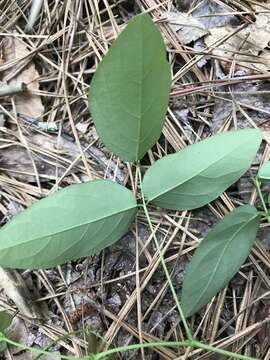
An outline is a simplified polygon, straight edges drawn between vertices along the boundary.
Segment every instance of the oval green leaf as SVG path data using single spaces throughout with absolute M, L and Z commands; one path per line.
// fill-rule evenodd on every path
M 223 288 L 237 272 L 248 256 L 256 238 L 256 234 L 259 228 L 260 216 L 255 207 L 247 205 L 238 208 L 229 214 L 213 228 L 203 240 L 197 248 L 187 269 L 187 273 L 184 279 L 181 302 L 183 311 L 186 317 L 195 313 L 210 301 L 212 297 L 217 294 L 219 290 Z
M 149 149 L 159 138 L 165 119 L 169 96 L 171 78 L 169 65 L 166 59 L 166 53 L 164 44 L 161 34 L 148 15 L 144 14 L 133 18 L 115 41 L 98 67 L 92 81 L 89 96 L 89 106 L 98 133 L 102 140 L 109 149 L 125 161 L 136 161 L 142 158 Z
M 257 175 L 260 180 L 270 180 L 270 161 L 266 161 L 261 167 L 258 172 L 258 175 Z
M 249 168 L 262 140 L 261 130 L 255 129 L 246 129 L 248 130 L 231 131 L 216 135 L 193 145 L 189 146 L 175 154 L 169 155 L 159 160 L 150 167 L 146 173 L 143 182 L 143 191 L 147 200 L 158 206 L 165 208 L 179 210 L 188 210 L 200 207 L 215 199 L 224 191 L 241 177 Z
M 58 265 L 71 260 L 86 256 L 93 255 L 116 241 L 125 234 L 134 218 L 137 210 L 136 199 L 131 191 L 118 184 L 108 180 L 98 180 L 70 186 L 36 203 L 31 207 L 21 213 L 3 227 L 0 232 L 0 266 L 16 268 L 46 268 Z

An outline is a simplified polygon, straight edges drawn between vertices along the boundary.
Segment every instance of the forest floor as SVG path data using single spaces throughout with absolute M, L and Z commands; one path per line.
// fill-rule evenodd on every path
M 239 204 L 258 203 L 256 192 L 250 176 L 255 174 L 262 162 L 269 159 L 270 101 L 270 1 L 241 0 L 199 0 L 195 1 L 149 0 L 66 0 L 45 0 L 32 32 L 26 32 L 25 28 L 31 7 L 31 0 L 0 0 L 0 14 L 1 38 L 0 67 L 1 81 L 16 84 L 21 81 L 27 84 L 29 91 L 13 96 L 0 97 L 0 220 L 2 225 L 34 202 L 64 187 L 93 179 L 110 178 L 136 191 L 135 167 L 112 156 L 99 139 L 92 121 L 87 96 L 93 74 L 109 47 L 128 21 L 136 14 L 148 12 L 164 37 L 173 78 L 169 106 L 162 135 L 158 143 L 148 152 L 143 161 L 144 171 L 153 162 L 168 153 L 172 153 L 213 134 L 233 129 L 260 127 L 265 132 L 266 137 L 249 172 L 211 204 L 195 211 L 162 211 L 153 207 L 150 211 L 175 289 L 180 294 L 186 267 L 198 243 L 218 220 Z M 161 340 L 182 341 L 183 329 L 143 212 L 139 211 L 136 221 L 130 232 L 114 245 L 95 256 L 71 262 L 53 269 L 30 271 L 16 271 L 0 270 L 0 308 L 15 315 L 9 334 L 10 338 L 22 344 L 43 349 L 47 347 L 52 356 L 41 356 L 39 360 L 58 360 L 60 353 L 76 357 L 113 346 L 124 346 L 135 343 Z M 205 308 L 189 319 L 192 332 L 200 340 L 246 355 L 266 360 L 270 359 L 270 326 L 262 321 L 270 315 L 270 229 L 268 224 L 263 223 L 250 256 L 235 277 Z M 201 350 L 186 350 L 160 347 L 127 352 L 117 355 L 114 359 L 167 359 L 224 359 L 221 355 L 211 354 Z M 11 346 L 1 355 L 3 359 L 28 360 L 35 358 L 31 352 Z M 267 182 L 262 191 L 267 194 L 270 188 Z M 90 336 L 87 328 L 98 335 Z

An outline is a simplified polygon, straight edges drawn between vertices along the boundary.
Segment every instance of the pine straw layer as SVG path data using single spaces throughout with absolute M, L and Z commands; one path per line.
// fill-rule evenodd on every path
M 14 102 L 9 96 L 2 101 L 0 107 L 5 123 L 0 129 L 1 150 L 15 148 L 13 158 L 0 163 L 1 204 L 0 211 L 3 223 L 22 208 L 62 187 L 96 178 L 113 178 L 136 191 L 138 183 L 133 167 L 112 156 L 99 141 L 88 110 L 87 93 L 92 76 L 111 43 L 132 15 L 146 10 L 157 23 L 166 41 L 173 77 L 170 104 L 162 137 L 144 160 L 145 167 L 166 154 L 181 149 L 211 133 L 214 107 L 222 97 L 223 86 L 233 84 L 233 80 L 219 80 L 216 75 L 214 59 L 210 57 L 208 65 L 202 68 L 196 66 L 201 57 L 196 55 L 190 47 L 181 45 L 176 33 L 168 22 L 163 21 L 164 12 L 173 8 L 173 1 L 145 0 L 127 1 L 45 0 L 41 16 L 32 35 L 24 34 L 24 29 L 30 6 L 30 1 L 1 0 L 0 4 L 2 40 L 9 34 L 24 42 L 30 52 L 27 60 L 34 62 L 39 73 L 40 90 L 34 93 L 41 96 L 45 111 L 42 122 L 57 124 L 58 130 L 55 134 L 41 129 L 30 119 L 16 114 Z M 143 213 L 139 213 L 136 223 L 130 233 L 119 243 L 91 259 L 84 259 L 47 271 L 27 271 L 22 274 L 29 287 L 35 290 L 38 305 L 46 309 L 50 319 L 41 321 L 25 320 L 30 330 L 37 329 L 51 340 L 80 328 L 90 327 L 104 338 L 98 345 L 101 350 L 112 345 L 122 345 L 153 340 L 183 340 L 183 331 L 147 227 Z M 200 340 L 261 359 L 270 359 L 269 340 L 269 326 L 262 324 L 270 310 L 269 254 L 265 240 L 269 232 L 267 224 L 263 224 L 260 237 L 245 264 L 227 287 L 216 296 L 203 311 L 190 319 L 191 330 Z M 151 213 L 174 284 L 180 293 L 185 267 L 198 243 L 213 223 L 241 203 L 255 203 L 257 198 L 254 186 L 246 181 L 246 185 L 233 188 L 203 210 L 192 212 L 161 212 L 152 207 Z M 198 359 L 219 358 L 199 350 L 167 349 L 160 348 L 118 355 L 124 359 Z M 86 337 L 77 335 L 60 340 L 61 352 L 81 356 L 87 352 Z M 235 115 L 238 104 L 233 101 L 233 111 L 216 131 L 222 132 L 235 127 L 239 120 Z M 245 76 L 235 81 L 244 87 L 253 80 L 260 84 L 268 76 L 264 74 L 253 74 L 251 79 Z M 265 143 L 251 170 L 254 174 L 262 161 L 269 158 L 269 146 Z M 247 2 L 230 1 L 231 12 L 247 11 Z M 241 113 L 243 123 L 250 127 L 254 126 L 254 121 L 248 114 L 249 109 L 243 106 Z M 1 292 L 1 306 L 14 312 L 17 307 Z M 179 110 L 189 110 L 188 121 L 181 121 Z M 240 17 L 242 23 L 251 21 L 246 13 Z M 267 130 L 267 116 L 261 127 Z M 12 359 L 11 351 L 6 351 L 7 358 Z

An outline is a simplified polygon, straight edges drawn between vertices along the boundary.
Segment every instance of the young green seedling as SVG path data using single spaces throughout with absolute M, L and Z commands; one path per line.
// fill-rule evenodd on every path
M 140 15 L 133 18 L 112 45 L 106 56 L 99 65 L 92 81 L 89 97 L 89 107 L 100 138 L 111 151 L 125 161 L 136 162 L 140 180 L 142 204 L 138 203 L 133 193 L 127 188 L 108 180 L 97 180 L 82 184 L 72 185 L 36 203 L 9 222 L 0 231 L 0 266 L 18 268 L 48 268 L 85 256 L 93 255 L 115 242 L 127 232 L 136 215 L 139 205 L 143 207 L 153 234 L 154 230 L 147 208 L 150 205 L 167 209 L 189 210 L 204 206 L 217 198 L 249 169 L 262 140 L 262 133 L 257 129 L 230 131 L 208 138 L 173 154 L 165 156 L 149 167 L 142 180 L 139 162 L 160 137 L 169 100 L 171 75 L 164 44 L 160 33 L 148 15 Z M 177 346 L 197 347 L 230 356 L 230 352 L 201 343 L 193 339 L 186 318 L 196 312 L 210 301 L 229 281 L 239 269 L 248 256 L 256 237 L 261 215 L 253 206 L 243 205 L 228 214 L 213 228 L 199 245 L 188 267 L 180 302 L 171 282 L 168 270 L 154 234 L 154 240 L 175 301 L 185 328 L 188 339 Z M 270 179 L 269 162 L 260 169 L 257 179 Z M 101 354 L 91 355 L 94 360 L 104 358 L 115 351 L 109 350 Z M 239 359 L 252 359 L 244 355 L 232 354 Z M 146 344 L 137 344 L 143 348 Z

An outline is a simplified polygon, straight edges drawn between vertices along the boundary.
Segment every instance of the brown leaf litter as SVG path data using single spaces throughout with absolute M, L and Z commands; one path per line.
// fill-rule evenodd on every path
M 236 63 L 235 70 L 245 70 L 251 74 L 255 71 L 266 72 L 270 70 L 270 52 L 268 48 L 270 40 L 270 13 L 256 13 L 254 22 L 239 31 L 236 27 L 229 25 L 222 27 L 216 27 L 209 30 L 210 34 L 205 37 L 205 43 L 209 49 L 214 49 L 210 52 L 221 60 L 222 68 L 229 69 L 227 64 Z M 259 12 L 261 8 L 255 5 L 254 10 Z M 216 47 L 215 44 L 221 44 Z
M 9 83 L 7 84 L 25 83 L 28 90 L 19 94 L 14 97 L 14 101 L 16 108 L 16 112 L 32 119 L 41 118 L 45 110 L 40 97 L 37 93 L 39 90 L 39 80 L 38 82 L 39 75 L 32 60 L 32 56 L 23 41 L 14 34 L 14 36 L 6 36 L 2 44 L 3 61 L 3 65 L 8 68 L 2 74 L 2 81 Z

